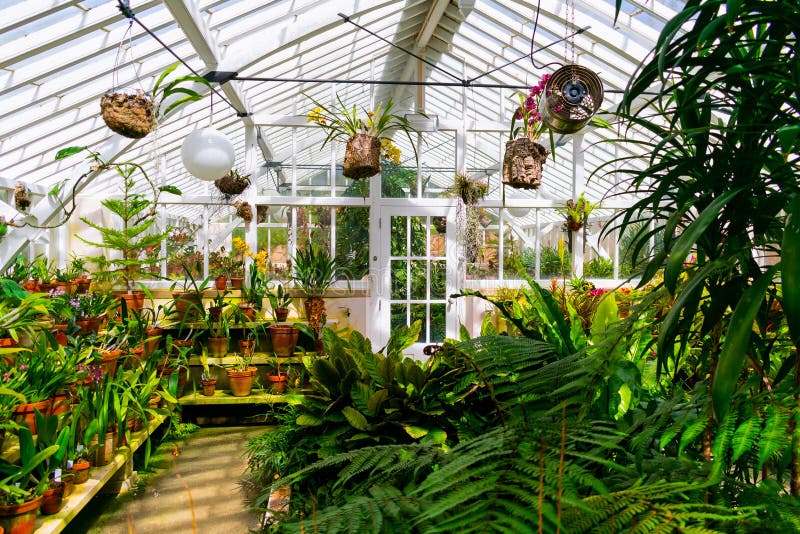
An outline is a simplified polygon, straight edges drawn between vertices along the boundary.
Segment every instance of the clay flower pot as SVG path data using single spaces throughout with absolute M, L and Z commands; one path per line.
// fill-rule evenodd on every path
M 18 424 L 28 426 L 32 434 L 37 434 L 37 428 L 35 418 L 35 409 L 38 409 L 41 413 L 46 415 L 50 413 L 52 404 L 52 399 L 49 398 L 42 401 L 18 405 L 14 410 L 13 417 Z
M 230 279 L 232 288 L 237 289 L 242 289 L 243 287 L 244 281 L 244 277 L 231 277 Z
M 43 493 L 40 511 L 44 515 L 52 515 L 58 513 L 63 506 L 63 500 L 65 489 L 65 484 L 62 482 L 51 482 L 51 486 Z
M 215 277 L 215 288 L 219 291 L 224 291 L 227 287 L 227 277 L 223 275 Z
M 211 357 L 223 357 L 227 354 L 228 344 L 228 338 L 218 338 L 208 337 L 208 355 Z
M 285 322 L 287 319 L 290 311 L 289 308 L 276 308 L 275 311 L 276 320 L 279 322 Z
M 277 393 L 281 393 L 285 392 L 287 386 L 288 380 L 288 374 L 284 373 L 273 375 L 267 375 L 267 379 L 271 382 L 273 392 Z
M 216 379 L 202 379 L 203 396 L 214 396 L 216 383 Z
M 73 463 L 72 471 L 74 476 L 73 479 L 74 484 L 82 484 L 88 481 L 89 475 L 89 470 L 91 466 L 90 462 L 86 460 L 79 460 Z
M 292 325 L 270 325 L 269 330 L 274 354 L 279 357 L 289 357 L 293 355 L 299 334 L 299 328 Z
M 255 367 L 250 367 L 246 370 L 242 371 L 231 369 L 226 370 L 229 379 L 232 395 L 237 397 L 241 397 L 249 395 L 252 388 L 252 385 L 255 377 L 256 369 Z
M 0 525 L 5 532 L 17 534 L 28 534 L 33 532 L 35 527 L 35 520 L 42 501 L 42 496 L 40 495 L 21 504 L 0 505 Z
M 238 343 L 239 347 L 239 351 L 243 357 L 248 357 L 252 356 L 253 352 L 254 352 L 256 343 L 255 340 L 239 340 Z

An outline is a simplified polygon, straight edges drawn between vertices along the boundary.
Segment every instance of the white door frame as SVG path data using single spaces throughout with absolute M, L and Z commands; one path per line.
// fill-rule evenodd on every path
M 447 224 L 445 244 L 446 280 L 446 312 L 445 337 L 457 339 L 461 312 L 462 299 L 450 299 L 449 296 L 458 290 L 458 249 L 456 241 L 456 206 L 439 203 L 435 205 L 400 205 L 396 204 L 380 205 L 377 217 L 371 217 L 370 286 L 370 300 L 369 335 L 376 350 L 384 346 L 390 337 L 391 331 L 390 297 L 391 293 L 390 244 L 391 216 L 446 216 Z M 426 359 L 421 350 L 429 343 L 424 342 L 415 344 L 406 351 L 408 355 L 420 359 Z

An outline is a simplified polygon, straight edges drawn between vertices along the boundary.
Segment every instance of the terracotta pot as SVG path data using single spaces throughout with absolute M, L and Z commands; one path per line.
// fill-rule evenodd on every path
M 151 396 L 149 400 L 148 407 L 154 409 L 156 409 L 160 407 L 163 399 L 160 395 L 156 393 Z
M 299 334 L 299 328 L 292 325 L 270 325 L 269 329 L 273 350 L 276 356 L 281 357 L 289 357 L 293 355 Z
M 62 346 L 66 346 L 68 344 L 68 340 L 66 332 L 68 325 L 66 324 L 56 324 L 51 331 L 57 343 Z
M 251 367 L 245 371 L 237 371 L 232 369 L 228 369 L 227 372 L 233 396 L 240 397 L 246 396 L 250 394 L 255 376 L 256 367 Z
M 132 432 L 137 432 L 143 428 L 143 421 L 140 415 L 136 414 L 127 418 L 126 423 L 126 428 Z
M 60 390 L 55 393 L 51 399 L 51 414 L 56 415 L 63 413 L 69 410 L 72 402 L 72 395 L 68 391 Z
M 114 376 L 116 372 L 118 360 L 122 353 L 121 349 L 116 349 L 112 351 L 101 351 L 101 359 L 98 363 L 104 374 Z
M 255 306 L 251 303 L 247 302 L 241 302 L 237 304 L 239 309 L 249 321 L 256 321 L 256 310 Z
M 4 505 L 0 505 L 0 525 L 6 534 L 28 534 L 33 532 L 35 527 L 35 520 L 42 501 L 41 495 L 21 504 Z
M 139 290 L 135 290 L 131 292 L 121 292 L 114 294 L 120 298 L 120 315 L 122 307 L 121 304 L 124 301 L 129 312 L 133 311 L 140 312 L 144 305 L 145 295 L 144 291 Z
M 219 291 L 224 291 L 227 287 L 227 277 L 223 275 L 224 276 L 217 276 L 215 279 L 215 288 Z
M 198 318 L 201 314 L 203 308 L 202 299 L 202 295 L 192 292 L 177 292 L 173 294 L 176 317 L 178 321 L 190 320 Z
M 0 348 L 7 348 L 16 347 L 17 343 L 14 339 L 9 337 L 0 338 Z M 17 358 L 16 354 L 7 354 L 2 356 L 1 360 L 7 365 L 12 367 L 16 365 Z
M 223 357 L 227 354 L 228 344 L 228 338 L 218 338 L 208 337 L 208 353 L 209 357 Z
M 146 340 L 144 344 L 144 358 L 146 359 L 155 352 L 158 348 L 161 340 L 161 336 L 163 333 L 163 329 L 159 327 L 155 327 L 147 330 L 146 333 Z
M 276 320 L 280 322 L 283 322 L 287 320 L 290 311 L 289 308 L 277 308 L 273 311 L 275 311 Z
M 90 286 L 91 282 L 90 278 L 81 277 L 73 279 L 72 284 L 73 282 L 74 291 L 78 294 L 82 294 L 87 292 Z
M 99 443 L 97 435 L 92 439 L 89 445 L 89 449 L 94 449 L 93 465 L 98 466 L 108 465 L 114 457 L 115 446 L 117 439 L 116 431 L 107 431 L 104 436 L 103 442 Z
M 57 284 L 46 282 L 39 282 L 39 291 L 41 292 L 48 293 L 54 289 L 55 289 L 56 285 Z
M 55 285 L 55 289 L 59 289 L 69 296 L 72 292 L 72 286 L 70 282 L 57 282 L 53 285 Z
M 20 285 L 29 292 L 34 293 L 40 291 L 40 285 L 38 281 L 34 279 L 31 279 Z
M 91 466 L 90 462 L 86 460 L 79 460 L 75 462 L 74 461 L 72 469 L 74 475 L 73 480 L 74 484 L 82 484 L 88 481 L 89 475 L 89 470 Z
M 241 356 L 247 357 L 252 356 L 253 352 L 254 352 L 256 343 L 255 340 L 239 340 L 238 342 L 239 348 L 239 352 L 243 355 Z
M 74 480 L 75 476 L 72 470 L 67 469 L 62 472 L 62 476 L 61 478 L 64 485 L 63 497 L 67 498 L 73 493 L 74 487 Z
M 43 493 L 40 511 L 44 515 L 52 515 L 58 513 L 63 506 L 63 501 L 65 490 L 65 484 L 62 482 L 51 482 L 51 486 Z
M 273 375 L 267 375 L 267 379 L 271 382 L 273 391 L 276 393 L 283 393 L 286 389 L 288 381 L 288 374 L 284 373 Z
M 172 366 L 167 364 L 157 366 L 157 372 L 159 377 L 169 378 L 173 372 L 178 372 L 177 391 L 180 395 L 185 385 L 187 379 L 185 370 L 180 368 L 176 366 Z
M 214 396 L 216 383 L 216 379 L 208 379 L 202 380 L 203 396 Z
M 244 277 L 231 277 L 230 279 L 232 288 L 237 289 L 242 289 L 244 284 Z
M 52 402 L 50 398 L 34 403 L 23 404 L 19 405 L 15 408 L 13 413 L 15 421 L 19 424 L 28 426 L 32 434 L 37 434 L 37 428 L 35 418 L 35 409 L 38 409 L 42 414 L 46 415 L 50 413 Z

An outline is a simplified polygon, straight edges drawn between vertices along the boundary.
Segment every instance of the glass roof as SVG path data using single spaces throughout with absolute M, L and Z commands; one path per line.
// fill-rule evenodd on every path
M 191 129 L 212 124 L 235 142 L 238 168 L 246 167 L 246 124 L 255 124 L 261 137 L 254 164 L 272 169 L 263 176 L 285 181 L 281 166 L 291 161 L 304 169 L 300 178 L 309 181 L 330 163 L 330 155 L 320 153 L 321 132 L 304 126 L 304 115 L 313 107 L 308 97 L 329 101 L 338 93 L 348 104 L 363 107 L 392 97 L 400 113 L 414 111 L 415 99 L 422 98 L 425 112 L 439 116 L 443 132 L 426 136 L 422 166 L 432 169 L 431 187 L 443 189 L 455 165 L 453 128 L 467 125 L 465 164 L 474 172 L 496 177 L 515 99 L 512 89 L 461 87 L 329 83 L 329 79 L 448 82 L 466 78 L 489 84 L 534 84 L 547 72 L 572 59 L 600 74 L 606 93 L 603 109 L 613 111 L 630 76 L 652 47 L 665 21 L 681 6 L 680 0 L 625 1 L 619 19 L 614 23 L 614 0 L 541 0 L 536 20 L 537 3 L 514 0 L 412 0 L 400 1 L 364 0 L 205 0 L 130 0 L 136 18 L 172 51 L 123 16 L 114 0 L 0 0 L 0 189 L 22 180 L 41 194 L 60 183 L 71 185 L 87 168 L 77 157 L 54 161 L 60 147 L 87 145 L 113 160 L 142 162 L 151 174 L 179 187 L 186 196 L 210 196 L 209 184 L 187 175 L 180 160 L 180 144 Z M 212 70 L 238 72 L 240 76 L 319 80 L 306 82 L 231 81 L 220 87 L 226 98 L 250 115 L 243 118 L 218 97 L 202 99 L 167 117 L 155 133 L 139 141 L 122 138 L 108 129 L 99 115 L 99 98 L 112 88 L 149 89 L 158 75 L 176 59 L 173 53 L 202 75 Z M 560 157 L 545 166 L 545 184 L 539 192 L 513 191 L 514 198 L 567 199 L 573 186 L 570 137 L 557 139 Z M 587 175 L 621 149 L 600 142 L 618 135 L 614 129 L 587 131 L 582 146 Z M 86 179 L 75 191 L 81 195 L 105 196 L 116 178 L 110 174 Z M 586 185 L 588 195 L 599 198 L 615 185 L 613 176 L 595 176 Z M 416 52 L 437 67 L 423 64 L 386 41 Z M 19 214 L 2 197 L 0 214 L 10 219 Z M 589 26 L 570 42 L 552 44 L 576 29 Z M 50 213 L 44 202 L 33 212 L 43 217 Z M 265 178 L 260 181 L 261 194 L 272 195 Z M 525 54 L 551 44 L 531 57 Z M 182 65 L 175 74 L 190 72 Z M 349 15 L 352 25 L 337 14 Z M 500 196 L 497 187 L 489 196 Z

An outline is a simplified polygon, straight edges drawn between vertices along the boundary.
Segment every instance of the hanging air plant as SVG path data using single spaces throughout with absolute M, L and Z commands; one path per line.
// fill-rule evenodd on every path
M 241 194 L 251 183 L 249 175 L 242 175 L 235 169 L 230 169 L 232 170 L 221 178 L 214 181 L 214 184 L 225 196 L 230 197 Z
M 567 200 L 565 208 L 558 209 L 558 212 L 565 216 L 566 220 L 565 224 L 568 230 L 573 231 L 579 230 L 585 226 L 589 216 L 598 205 L 586 200 L 582 192 L 577 201 L 571 199 Z
M 466 206 L 474 206 L 488 194 L 488 183 L 472 179 L 463 173 L 457 172 L 454 177 L 454 183 L 450 190 L 454 196 L 461 199 Z
M 242 201 L 235 201 L 234 205 L 237 215 L 241 217 L 246 223 L 250 223 L 253 218 L 253 211 L 252 207 L 248 202 Z
M 545 74 L 539 84 L 533 87 L 526 93 L 517 93 L 520 104 L 513 114 L 509 140 L 506 144 L 502 170 L 502 180 L 505 185 L 523 189 L 537 189 L 541 183 L 543 166 L 550 152 L 555 149 L 552 133 L 542 119 L 540 111 L 540 102 L 543 96 L 543 92 L 550 75 Z M 538 143 L 541 136 L 545 133 L 549 134 L 551 150 Z
M 21 183 L 17 183 L 14 187 L 14 196 L 15 206 L 18 211 L 22 212 L 26 212 L 29 207 L 31 203 L 28 190 L 25 185 Z

